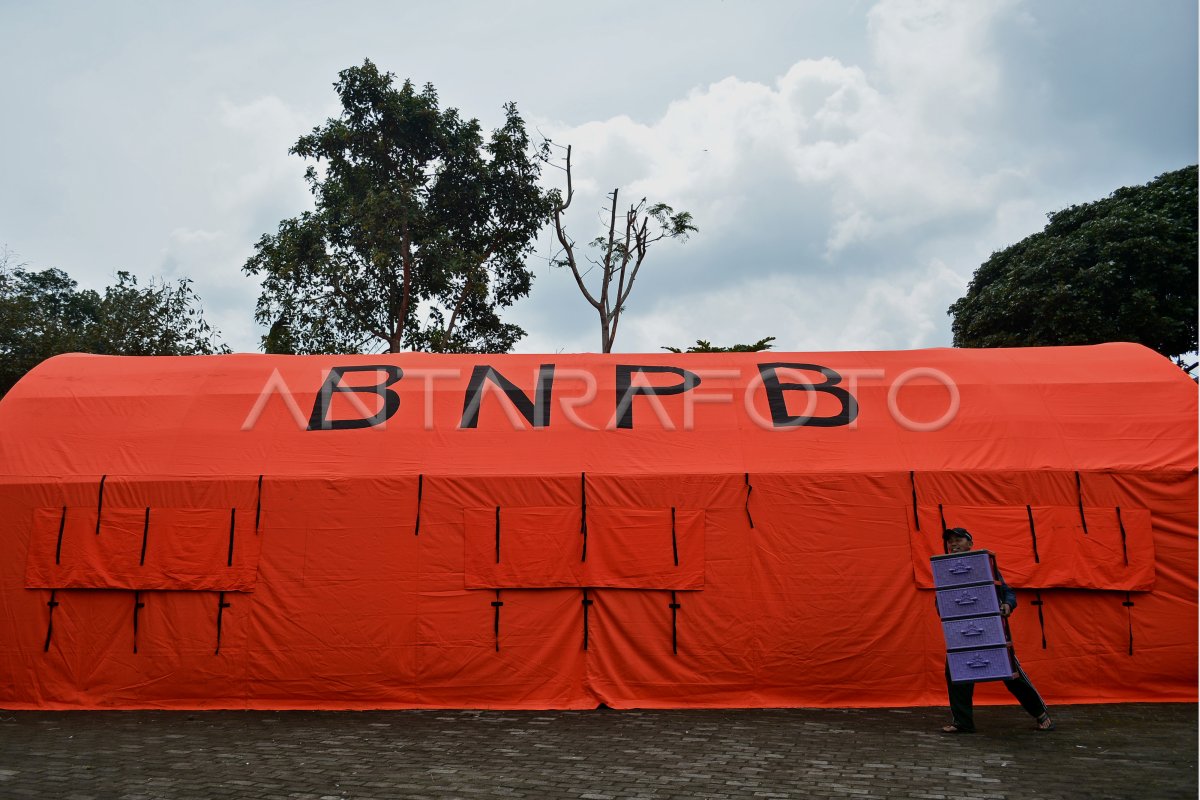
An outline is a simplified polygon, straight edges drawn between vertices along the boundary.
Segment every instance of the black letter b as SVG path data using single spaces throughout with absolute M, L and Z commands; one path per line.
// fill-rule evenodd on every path
M 387 388 L 401 379 L 403 374 L 400 367 L 389 365 L 333 367 L 316 397 L 307 430 L 341 430 L 365 428 L 376 426 L 392 416 L 399 409 L 400 399 L 397 393 Z M 384 408 L 369 418 L 331 420 L 327 418 L 334 392 L 343 393 L 373 394 L 384 399 Z M 386 379 L 378 384 L 367 386 L 342 386 L 341 381 L 344 374 L 350 372 L 381 372 L 386 374 Z

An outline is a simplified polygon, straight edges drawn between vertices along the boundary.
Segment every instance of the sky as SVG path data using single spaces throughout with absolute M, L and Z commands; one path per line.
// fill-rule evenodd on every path
M 0 244 L 29 269 L 61 268 L 86 288 L 103 289 L 121 269 L 142 277 L 191 278 L 223 340 L 237 351 L 256 351 L 263 331 L 252 320 L 260 286 L 240 270 L 260 237 L 311 206 L 302 160 L 286 152 L 296 139 L 340 111 L 332 86 L 339 71 L 368 59 L 402 79 L 435 84 L 441 100 L 490 129 L 502 123 L 504 102 L 514 101 L 530 129 L 572 148 L 576 195 L 565 225 L 575 240 L 600 235 L 607 191 L 691 211 L 699 231 L 686 242 L 662 242 L 651 250 L 625 310 L 614 351 L 647 353 L 704 339 L 725 345 L 774 336 L 781 351 L 910 349 L 951 345 L 949 305 L 963 294 L 973 272 L 989 255 L 1043 228 L 1046 214 L 1197 162 L 1197 4 L 1192 0 L 793 0 L 789 2 L 583 3 L 492 2 L 78 3 L 0 1 Z M 548 265 L 555 245 L 547 228 L 528 261 L 536 276 L 532 293 L 503 315 L 528 331 L 516 353 L 594 352 L 600 350 L 599 320 L 566 272 Z

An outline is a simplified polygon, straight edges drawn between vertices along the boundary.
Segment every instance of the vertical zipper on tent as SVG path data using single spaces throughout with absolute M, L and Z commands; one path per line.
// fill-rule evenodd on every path
M 589 641 L 589 607 L 595 602 L 588 598 L 588 591 L 585 587 L 583 590 L 583 598 L 582 602 L 583 608 L 583 647 L 584 651 L 588 651 Z
M 671 592 L 671 601 L 669 605 L 671 610 L 672 628 L 672 646 L 674 654 L 678 655 L 677 636 L 677 615 L 681 606 L 676 599 L 676 593 L 673 589 Z
M 1082 495 L 1081 477 L 1079 471 L 1076 471 L 1075 474 L 1079 513 L 1084 534 L 1087 535 L 1088 533 L 1087 525 Z
M 675 567 L 679 566 L 679 557 L 676 532 L 676 507 L 671 507 L 671 535 L 674 563 Z
M 97 518 L 96 525 L 95 534 L 99 536 L 101 524 L 101 518 L 103 506 L 104 488 L 107 475 L 103 475 L 99 486 Z
M 1131 598 L 1130 592 L 1126 592 L 1126 598 L 1122 605 L 1127 608 L 1128 626 L 1128 655 L 1132 657 L 1134 653 L 1132 620 L 1132 608 L 1134 604 Z
M 67 506 L 63 505 L 58 533 L 55 557 L 55 564 L 59 566 L 60 562 L 62 542 L 65 528 L 65 524 L 67 513 Z
M 581 474 L 581 511 L 580 532 L 583 538 L 581 561 L 586 561 L 587 551 L 587 538 L 588 534 L 587 523 L 587 505 L 586 482 L 586 471 Z
M 140 554 L 139 566 L 144 566 L 147 549 L 148 535 L 148 531 L 150 519 L 150 507 L 145 508 L 143 536 Z
M 1040 594 L 1040 590 L 1035 591 L 1035 600 L 1031 601 L 1031 605 L 1037 607 L 1039 624 L 1041 632 L 1041 645 L 1042 649 L 1047 649 L 1043 611 L 1043 601 Z
M 499 653 L 500 613 L 500 609 L 504 604 L 500 599 L 500 590 L 496 588 L 495 593 L 496 599 L 491 602 L 494 612 L 494 632 L 495 650 Z
M 256 535 L 258 534 L 260 528 L 261 514 L 262 489 L 264 476 L 260 474 L 258 478 L 257 485 L 256 505 L 255 524 L 254 530 Z
M 586 482 L 586 472 L 581 472 L 581 513 L 580 532 L 583 538 L 582 543 L 582 548 L 581 561 L 585 563 L 587 554 L 588 533 L 587 524 L 587 505 Z
M 225 602 L 225 592 L 219 592 L 218 605 L 218 611 L 216 621 L 216 647 L 213 655 L 219 655 L 221 643 L 223 614 L 224 610 L 231 607 L 230 603 Z
M 747 471 L 744 475 L 746 489 L 746 493 L 744 505 L 746 515 L 751 529 L 756 528 L 749 508 L 750 496 L 753 490 L 753 487 L 749 480 L 749 474 Z
M 53 624 L 53 617 L 54 609 L 60 605 L 56 598 L 56 590 L 52 590 L 51 597 L 47 604 L 49 609 L 48 624 L 46 637 L 44 647 L 44 652 L 48 652 L 52 640 Z
M 146 606 L 140 599 L 140 591 L 135 591 L 133 614 L 133 653 L 138 654 L 138 633 L 139 611 Z
M 423 494 L 423 474 L 418 474 L 418 492 L 414 535 L 419 536 L 422 500 Z
M 1126 531 L 1123 524 L 1120 507 L 1116 505 L 1115 509 L 1121 537 L 1123 556 L 1125 565 L 1128 566 L 1129 564 L 1127 549 L 1127 542 Z
M 1028 503 L 1026 506 L 1030 533 L 1032 542 L 1033 556 L 1036 563 L 1040 563 L 1037 544 L 1036 531 L 1031 507 Z
M 501 560 L 501 506 L 495 507 L 495 561 L 498 565 Z
M 920 531 L 920 522 L 918 510 L 918 503 L 917 492 L 915 484 L 915 472 L 910 470 L 910 483 L 912 498 L 913 514 L 916 531 Z
M 231 511 L 229 535 L 229 541 L 227 562 L 227 566 L 232 566 L 234 550 L 235 523 L 236 519 L 236 508 L 232 508 Z

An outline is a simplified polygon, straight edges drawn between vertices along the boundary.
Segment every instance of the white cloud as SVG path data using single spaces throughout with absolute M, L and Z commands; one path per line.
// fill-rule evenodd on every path
M 944 327 L 945 310 L 961 288 L 962 277 L 936 260 L 922 267 L 879 278 L 867 279 L 852 277 L 817 282 L 806 276 L 782 275 L 744 279 L 720 292 L 684 292 L 673 298 L 661 298 L 647 310 L 627 316 L 622 323 L 628 336 L 644 345 L 632 349 L 653 351 L 666 344 L 685 348 L 701 337 L 719 345 L 754 342 L 765 336 L 776 336 L 775 349 L 788 351 L 920 348 L 935 345 L 938 328 Z
M 265 96 L 238 104 L 222 96 L 215 101 L 213 135 L 224 142 L 222 158 L 213 162 L 204 178 L 209 200 L 194 219 L 203 227 L 177 227 L 168 233 L 159 253 L 159 270 L 166 278 L 190 276 L 206 310 L 206 318 L 221 332 L 222 340 L 238 351 L 256 351 L 261 333 L 252 319 L 258 294 L 258 281 L 240 272 L 255 243 L 262 234 L 273 231 L 279 221 L 312 207 L 312 199 L 302 179 L 304 167 L 300 159 L 287 153 L 298 136 L 322 117 L 293 108 L 276 96 Z
M 647 197 L 693 211 L 702 232 L 684 250 L 652 252 L 645 270 L 677 269 L 675 281 L 645 281 L 636 290 L 617 342 L 620 349 L 646 349 L 703 338 L 728 344 L 774 334 L 804 347 L 915 347 L 949 343 L 945 308 L 960 293 L 979 256 L 979 244 L 1027 217 L 1030 164 L 997 159 L 988 122 L 1001 113 L 1003 67 L 991 38 L 996 19 L 1014 12 L 1015 4 L 886 0 L 868 14 L 873 63 L 868 69 L 829 58 L 799 60 L 770 85 L 727 77 L 671 103 L 656 121 L 641 123 L 624 116 L 571 127 L 543 123 L 557 142 L 573 144 L 578 196 L 568 216 L 568 229 L 583 241 L 600 231 L 591 214 L 604 205 L 602 193 L 620 185 L 625 198 Z M 771 239 L 770 264 L 747 264 L 755 235 Z
M 301 134 L 313 126 L 313 117 L 290 107 L 276 96 L 266 96 L 239 105 L 221 97 L 219 103 L 219 119 L 232 141 L 231 154 L 237 154 L 221 166 L 214 194 L 218 207 L 224 210 L 238 212 L 268 203 L 275 204 L 285 199 L 295 205 L 296 213 L 311 206 L 311 198 L 302 180 L 303 171 L 300 160 L 287 152 Z

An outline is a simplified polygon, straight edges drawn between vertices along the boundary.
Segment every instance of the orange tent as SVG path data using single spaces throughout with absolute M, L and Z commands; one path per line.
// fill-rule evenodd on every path
M 789 706 L 927 705 L 944 703 L 943 646 L 928 565 L 944 526 L 969 527 L 978 547 L 993 550 L 1021 602 L 1012 623 L 1021 662 L 1050 703 L 1197 699 L 1197 386 L 1168 361 L 1137 345 L 1080 348 L 887 352 L 516 356 L 228 356 L 169 358 L 59 356 L 34 369 L 0 403 L 0 505 L 5 558 L 0 563 L 0 706 L 11 708 L 279 708 Z M 979 701 L 1010 701 L 998 684 L 986 684 Z

